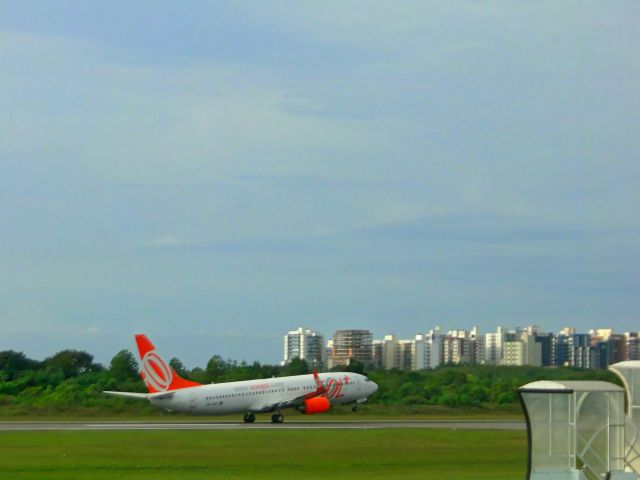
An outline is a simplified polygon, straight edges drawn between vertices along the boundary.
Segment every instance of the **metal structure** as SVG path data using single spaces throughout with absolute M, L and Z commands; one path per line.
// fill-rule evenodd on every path
M 622 379 L 623 388 L 608 382 L 545 381 L 531 382 L 518 390 L 526 418 L 529 441 L 529 462 L 527 473 L 527 480 L 640 480 L 640 361 L 635 360 L 616 363 L 608 368 Z
M 640 361 L 625 361 L 610 366 L 609 369 L 618 375 L 621 379 L 627 393 L 627 414 L 625 420 L 625 461 L 627 470 L 633 472 L 640 478 Z
M 561 382 L 539 381 L 523 386 L 520 391 L 528 417 L 530 472 L 530 479 L 603 479 L 611 472 L 624 472 L 624 450 L 622 445 L 624 430 L 624 389 L 606 382 Z

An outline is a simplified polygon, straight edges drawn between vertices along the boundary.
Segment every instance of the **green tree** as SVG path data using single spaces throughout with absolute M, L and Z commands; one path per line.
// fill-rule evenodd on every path
M 99 369 L 97 365 L 93 363 L 93 356 L 85 351 L 69 350 L 63 350 L 44 360 L 43 365 L 48 369 L 59 369 L 64 373 L 65 377 L 69 377 L 76 376 L 81 373 Z
M 11 350 L 0 352 L 0 371 L 4 371 L 5 375 L 5 380 L 11 380 L 16 378 L 20 372 L 31 370 L 37 370 L 40 366 L 40 362 L 27 358 L 23 352 L 18 352 Z
M 413 382 L 406 382 L 400 387 L 399 392 L 401 398 L 412 396 L 421 396 L 421 390 L 418 384 Z
M 356 359 L 352 358 L 351 358 L 348 365 L 344 368 L 344 371 L 352 372 L 355 373 L 364 374 L 364 364 L 360 361 Z
M 209 382 L 206 371 L 200 367 L 194 367 L 190 372 L 189 378 L 194 381 L 204 384 Z
M 310 370 L 306 360 L 297 357 L 292 359 L 285 367 L 285 375 L 289 376 L 309 374 Z
M 112 359 L 110 365 L 110 370 L 115 379 L 119 381 L 135 380 L 139 378 L 138 368 L 138 364 L 132 352 L 126 349 L 124 349 L 117 353 Z
M 513 391 L 506 391 L 508 392 L 503 392 L 498 395 L 496 404 L 500 405 L 516 403 L 518 402 L 518 398 L 516 393 Z
M 207 382 L 216 382 L 220 381 L 229 370 L 230 366 L 223 358 L 218 355 L 214 355 L 208 362 L 205 370 Z
M 265 364 L 260 366 L 260 373 L 259 378 L 269 378 L 283 375 L 284 368 L 280 366 L 274 365 L 269 365 Z

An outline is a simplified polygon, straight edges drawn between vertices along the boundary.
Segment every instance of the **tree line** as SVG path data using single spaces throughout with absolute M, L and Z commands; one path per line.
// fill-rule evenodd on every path
M 138 361 L 130 350 L 119 351 L 106 366 L 94 362 L 93 356 L 87 352 L 75 350 L 63 350 L 41 361 L 29 358 L 19 351 L 0 351 L 0 410 L 4 407 L 17 408 L 23 411 L 38 410 L 62 410 L 80 407 L 118 411 L 153 411 L 146 402 L 106 396 L 101 392 L 108 390 L 146 392 L 146 388 L 139 375 Z M 368 400 L 374 404 L 409 406 L 426 405 L 460 408 L 499 408 L 503 406 L 512 406 L 518 402 L 517 388 L 534 380 L 602 380 L 618 383 L 617 377 L 606 370 L 589 370 L 562 368 L 477 366 L 461 366 L 445 365 L 433 370 L 414 371 L 380 370 L 366 371 L 361 363 L 354 361 L 348 366 L 335 369 L 366 374 L 379 385 L 379 391 Z M 204 384 L 304 374 L 311 373 L 305 360 L 295 359 L 285 366 L 233 361 L 214 355 L 204 367 L 189 369 L 177 358 L 172 358 L 169 363 L 180 376 Z

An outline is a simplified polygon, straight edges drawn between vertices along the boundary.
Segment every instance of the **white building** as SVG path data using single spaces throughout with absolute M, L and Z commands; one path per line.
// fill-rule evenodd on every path
M 503 352 L 502 365 L 517 366 L 529 365 L 532 366 L 542 366 L 542 347 L 541 343 L 535 341 L 535 335 L 524 333 L 520 340 L 503 342 Z
M 483 357 L 479 363 L 482 363 L 490 365 L 500 365 L 502 361 L 503 351 L 503 344 L 505 340 L 505 328 L 500 326 L 495 333 L 486 333 L 484 336 L 484 348 Z
M 477 364 L 479 351 L 478 346 L 478 330 L 475 326 L 470 332 L 466 330 L 450 330 L 447 334 L 442 337 L 442 363 L 449 364 Z
M 413 341 L 397 339 L 393 334 L 385 336 L 383 340 L 379 341 L 375 341 L 376 346 L 380 345 L 379 350 L 381 358 L 379 363 L 381 367 L 387 370 L 393 369 L 406 370 L 411 370 L 413 361 L 412 355 L 413 345 Z
M 398 339 L 393 335 L 386 335 L 383 340 L 375 340 L 373 348 L 376 367 L 387 369 L 397 369 L 406 371 L 413 370 L 419 370 L 437 367 L 441 362 L 441 341 L 439 336 L 430 332 L 423 335 L 416 335 L 414 339 Z
M 433 369 L 440 365 L 441 361 L 440 355 L 442 343 L 440 337 L 427 334 L 428 335 L 416 335 L 415 339 L 413 342 L 413 359 L 412 370 Z
M 324 336 L 313 330 L 300 327 L 296 330 L 290 331 L 284 336 L 284 355 L 283 364 L 289 363 L 293 358 L 300 358 L 305 360 L 309 366 L 317 366 L 324 365 L 326 360 L 326 353 L 324 345 Z
M 396 368 L 400 368 L 399 365 L 398 340 L 394 335 L 386 335 L 382 341 L 382 368 L 388 370 Z

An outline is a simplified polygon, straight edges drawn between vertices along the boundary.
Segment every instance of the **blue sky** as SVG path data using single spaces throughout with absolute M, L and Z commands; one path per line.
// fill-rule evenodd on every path
M 168 356 L 177 355 L 189 366 L 202 365 L 214 353 L 237 359 L 280 361 L 283 332 L 304 324 L 330 335 L 337 328 L 371 328 L 378 337 L 390 333 L 408 337 L 437 325 L 452 328 L 537 324 L 553 331 L 570 324 L 582 329 L 610 326 L 622 331 L 640 328 L 640 94 L 640 4 L 636 2 L 332 2 L 0 2 L 0 281 L 0 349 L 16 349 L 40 359 L 62 348 L 88 349 L 105 363 L 121 348 L 133 348 L 132 333 L 147 332 Z

